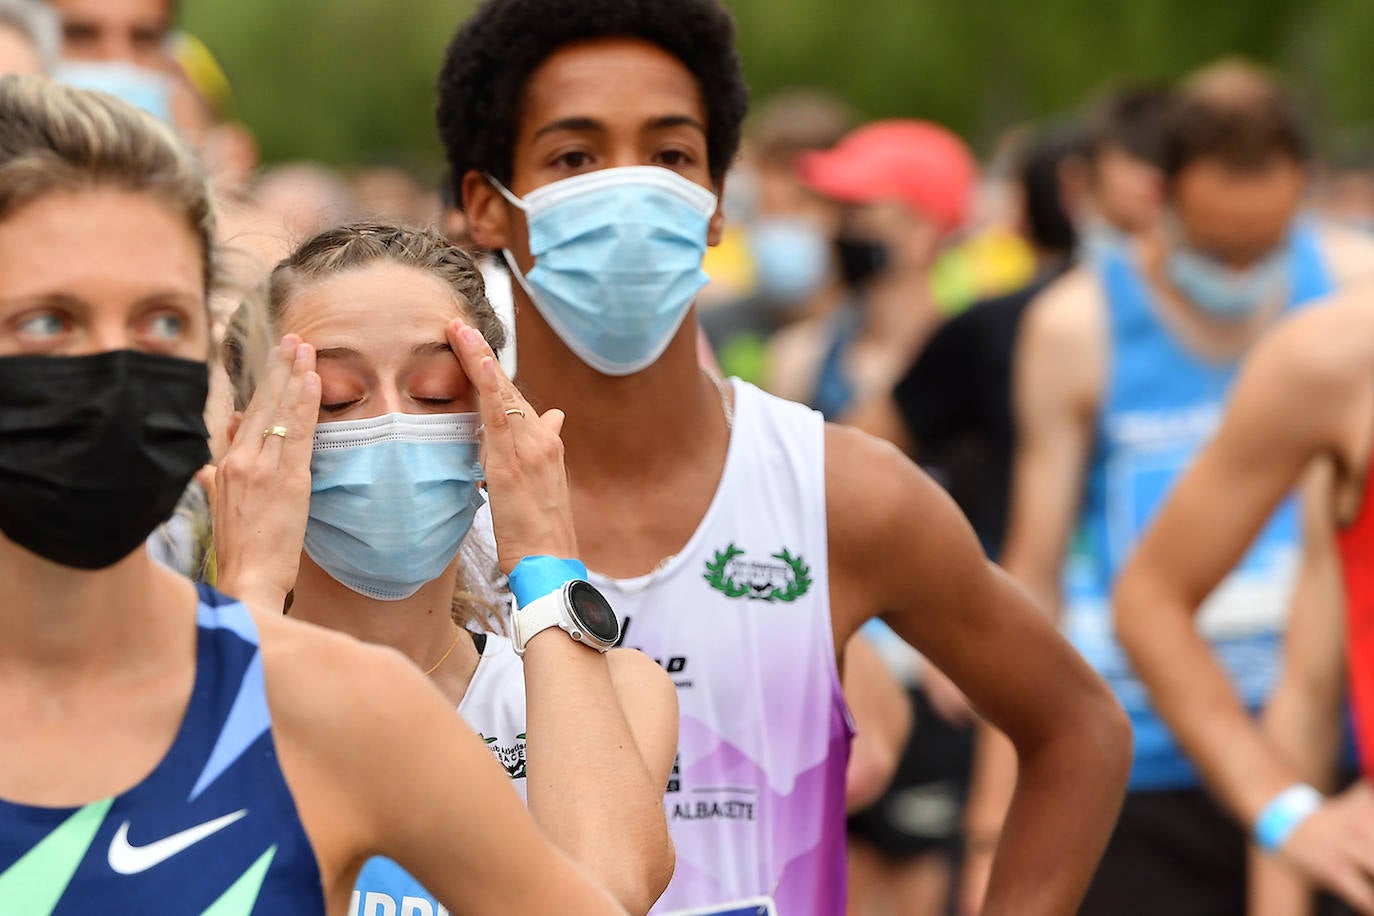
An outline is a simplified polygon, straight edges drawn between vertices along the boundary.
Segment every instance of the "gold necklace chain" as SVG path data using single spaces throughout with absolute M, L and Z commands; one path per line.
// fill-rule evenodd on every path
M 717 391 L 727 427 L 727 430 L 732 431 L 734 422 L 734 409 L 729 397 L 725 383 L 718 375 L 703 368 L 702 372 L 712 384 Z
M 457 628 L 457 632 L 453 640 L 440 658 L 430 667 L 424 671 L 425 676 L 429 676 L 443 664 L 456 648 L 465 631 L 461 628 Z

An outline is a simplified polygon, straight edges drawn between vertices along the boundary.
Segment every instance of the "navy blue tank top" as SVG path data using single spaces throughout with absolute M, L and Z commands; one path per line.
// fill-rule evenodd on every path
M 127 792 L 76 808 L 49 808 L 0 802 L 0 916 L 87 916 L 98 913 L 125 913 L 143 916 L 324 916 L 325 902 L 317 862 L 280 769 L 273 740 L 256 627 L 246 607 L 200 585 L 196 673 L 190 703 L 170 750 L 147 778 Z

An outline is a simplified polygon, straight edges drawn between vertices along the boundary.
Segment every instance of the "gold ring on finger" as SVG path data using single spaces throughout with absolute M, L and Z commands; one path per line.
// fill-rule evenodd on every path
M 288 431 L 286 427 L 279 425 L 275 425 L 267 428 L 263 432 L 263 438 L 274 436 L 284 439 L 288 437 Z
M 523 419 L 525 416 L 525 411 L 521 408 L 516 407 L 506 409 L 504 412 L 506 416 L 515 416 L 517 415 Z

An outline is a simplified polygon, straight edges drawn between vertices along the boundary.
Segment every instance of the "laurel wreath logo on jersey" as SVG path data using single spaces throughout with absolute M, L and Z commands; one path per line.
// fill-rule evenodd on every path
M 713 559 L 706 563 L 704 578 L 711 587 L 731 598 L 744 598 L 769 602 L 793 602 L 807 593 L 811 587 L 810 568 L 801 556 L 795 556 L 786 548 L 769 556 L 774 562 L 749 560 L 744 558 L 745 551 L 739 548 L 732 542 L 723 549 L 715 552 Z
M 494 737 L 488 737 L 479 733 L 494 756 L 507 772 L 511 779 L 519 779 L 526 778 L 526 734 L 522 733 L 516 736 L 515 742 L 509 745 L 497 744 L 498 738 Z

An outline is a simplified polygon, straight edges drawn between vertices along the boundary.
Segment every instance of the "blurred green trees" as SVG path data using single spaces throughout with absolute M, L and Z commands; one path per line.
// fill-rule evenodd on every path
M 984 149 L 999 131 L 1021 120 L 1071 111 L 1102 85 L 1130 79 L 1173 77 L 1221 55 L 1241 53 L 1281 68 L 1327 130 L 1328 146 L 1343 153 L 1363 153 L 1364 123 L 1374 119 L 1374 80 L 1369 78 L 1374 37 L 1374 3 L 1369 0 L 727 0 L 738 20 L 742 54 L 756 97 L 796 84 L 832 88 L 869 116 L 914 115 L 945 121 Z M 441 163 L 432 128 L 433 82 L 448 37 L 476 3 L 469 0 L 185 0 L 184 24 L 215 50 L 236 87 L 243 117 L 258 133 L 267 159 L 315 158 L 342 165 L 391 161 L 435 172 Z

